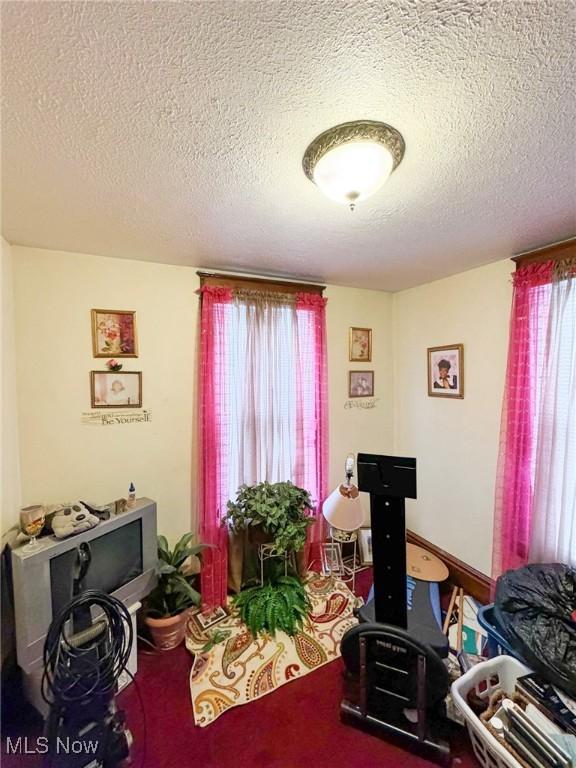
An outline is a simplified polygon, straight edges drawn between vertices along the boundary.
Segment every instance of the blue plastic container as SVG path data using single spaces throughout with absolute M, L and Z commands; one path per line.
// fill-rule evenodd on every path
M 494 604 L 490 604 L 479 608 L 477 616 L 478 623 L 487 632 L 487 642 L 488 654 L 490 658 L 503 654 L 512 656 L 525 663 L 523 658 L 514 649 L 493 624 L 493 614 Z

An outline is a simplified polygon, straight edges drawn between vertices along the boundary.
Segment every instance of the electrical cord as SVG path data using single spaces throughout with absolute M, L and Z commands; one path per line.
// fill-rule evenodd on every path
M 50 626 L 44 646 L 44 670 L 41 690 L 43 699 L 50 705 L 63 708 L 74 704 L 81 705 L 89 702 L 92 698 L 115 690 L 118 678 L 127 665 L 133 638 L 132 620 L 129 611 L 119 600 L 98 590 L 87 590 L 70 602 L 60 613 Z M 90 628 L 74 635 L 69 634 L 66 626 L 73 616 L 83 609 L 87 611 L 95 605 L 102 614 Z
M 140 763 L 140 768 L 144 768 L 146 762 L 147 752 L 147 725 L 146 712 L 143 697 L 138 683 L 134 675 L 126 668 L 126 672 L 130 678 L 134 686 L 139 703 L 142 716 L 143 744 Z

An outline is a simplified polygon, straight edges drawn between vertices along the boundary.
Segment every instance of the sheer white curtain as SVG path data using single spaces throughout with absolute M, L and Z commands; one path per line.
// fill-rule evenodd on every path
M 225 397 L 227 418 L 224 426 L 226 453 L 223 462 L 228 468 L 224 491 L 226 498 L 234 499 L 240 484 L 252 484 L 265 480 L 272 482 L 294 480 L 297 455 L 297 348 L 298 326 L 296 304 L 281 295 L 256 292 L 245 292 L 234 297 L 228 309 L 227 355 L 229 370 L 235 372 Z
M 550 301 L 547 321 L 538 330 L 538 360 L 542 360 L 542 369 L 536 373 L 539 381 L 535 404 L 534 426 L 535 444 L 533 472 L 534 493 L 530 545 L 530 560 L 540 562 L 562 562 L 576 566 L 576 262 L 573 260 L 561 267 L 549 287 Z

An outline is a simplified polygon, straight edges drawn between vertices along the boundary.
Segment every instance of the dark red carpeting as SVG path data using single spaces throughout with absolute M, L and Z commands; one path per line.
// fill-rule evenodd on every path
M 205 729 L 194 726 L 188 679 L 191 662 L 191 655 L 182 647 L 162 654 L 140 650 L 137 682 L 146 714 L 146 731 L 143 724 L 141 708 L 135 685 L 131 685 L 119 698 L 119 704 L 126 712 L 129 725 L 135 737 L 133 768 L 160 768 L 285 768 L 386 768 L 428 768 L 434 764 L 342 723 L 339 718 L 339 706 L 342 695 L 342 662 L 337 660 L 306 676 L 296 680 L 255 702 L 231 710 Z M 454 766 L 469 768 L 477 766 L 464 732 L 457 729 L 453 744 Z M 38 724 L 13 710 L 8 732 L 29 736 L 29 744 L 40 733 Z M 41 765 L 41 758 L 35 755 L 7 757 L 3 738 L 2 761 L 3 768 L 34 768 Z M 360 593 L 366 593 L 371 573 L 360 573 Z M 9 708 L 22 705 L 10 701 Z

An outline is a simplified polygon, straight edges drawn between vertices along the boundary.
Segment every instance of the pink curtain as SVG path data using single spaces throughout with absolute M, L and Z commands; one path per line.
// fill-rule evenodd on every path
M 225 604 L 227 591 L 227 532 L 222 523 L 222 517 L 226 510 L 221 505 L 224 467 L 221 460 L 223 413 L 223 388 L 226 383 L 225 345 L 227 309 L 232 302 L 232 293 L 230 289 L 215 287 L 203 287 L 202 292 L 199 378 L 199 397 L 200 461 L 201 471 L 198 479 L 200 487 L 199 498 L 199 537 L 201 542 L 210 546 L 203 554 L 203 560 L 201 580 L 203 606 L 210 607 Z
M 540 330 L 548 321 L 553 261 L 526 265 L 513 274 L 513 298 L 511 315 L 507 370 L 502 413 L 500 444 L 496 487 L 492 572 L 494 578 L 509 569 L 516 568 L 526 563 L 529 555 L 532 515 L 534 452 L 534 419 L 539 395 L 537 371 L 543 371 L 544 361 Z
M 204 554 L 202 572 L 202 598 L 205 609 L 224 604 L 226 599 L 228 533 L 222 522 L 227 500 L 234 497 L 239 484 L 265 481 L 290 480 L 309 491 L 315 506 L 314 512 L 315 522 L 309 531 L 308 544 L 313 546 L 324 539 L 324 530 L 321 505 L 327 494 L 328 442 L 327 429 L 327 385 L 325 299 L 315 294 L 302 293 L 285 303 L 281 312 L 277 309 L 279 299 L 275 299 L 267 310 L 259 301 L 259 312 L 253 312 L 258 298 L 228 289 L 204 287 L 202 293 L 200 360 L 200 448 L 201 460 L 199 526 L 200 540 L 214 547 Z M 274 424 L 268 430 L 262 420 L 262 414 L 276 415 L 272 403 L 276 403 L 288 432 L 284 431 L 282 462 L 283 469 L 252 460 L 264 450 L 269 450 Z M 293 373 L 293 383 L 284 390 L 295 394 L 295 418 L 290 417 L 291 426 L 284 421 L 291 408 L 285 409 L 278 399 L 282 390 L 272 372 L 280 347 L 287 344 L 294 348 L 285 350 L 283 368 L 288 376 Z M 285 445 L 287 432 L 294 433 L 293 460 L 286 462 L 290 446 Z M 268 339 L 269 347 L 259 341 L 256 351 L 248 340 L 253 338 Z M 260 472 L 271 476 L 253 477 L 253 467 L 260 467 Z M 255 322 L 261 331 L 265 322 L 268 335 L 256 334 Z M 254 375 L 259 371 L 260 381 L 254 382 Z M 313 548 L 309 555 L 316 556 Z
M 327 349 L 325 308 L 327 300 L 318 294 L 298 293 L 296 299 L 298 331 L 298 369 L 297 436 L 298 444 L 297 461 L 294 482 L 309 491 L 316 506 L 314 511 L 315 522 L 308 531 L 308 561 L 319 557 L 319 545 L 325 538 L 326 530 L 325 521 L 322 515 L 322 504 L 328 493 L 328 407 L 327 384 Z

